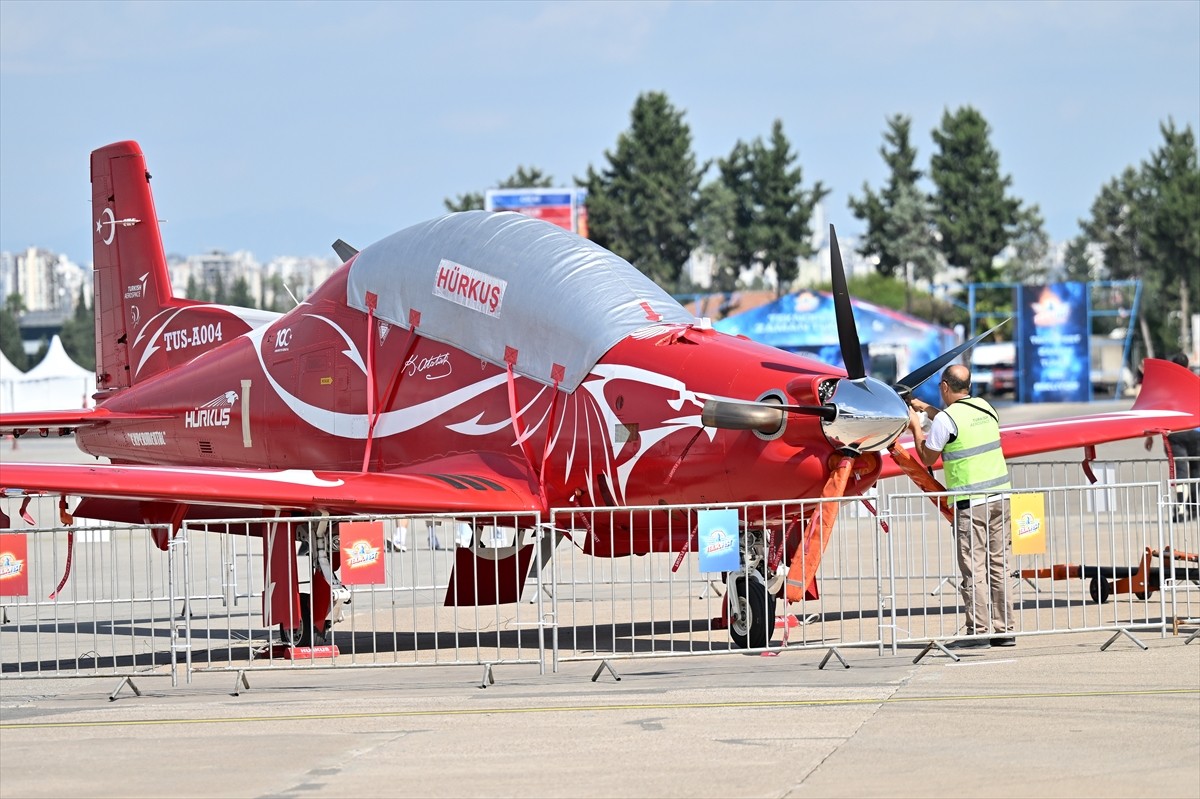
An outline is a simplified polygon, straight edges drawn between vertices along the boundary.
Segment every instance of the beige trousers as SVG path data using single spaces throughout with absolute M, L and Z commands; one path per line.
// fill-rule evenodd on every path
M 1009 499 L 1002 499 L 954 510 L 959 565 L 962 578 L 961 590 L 967 619 L 967 634 L 1008 634 L 1012 629 L 1006 562 L 1011 539 Z

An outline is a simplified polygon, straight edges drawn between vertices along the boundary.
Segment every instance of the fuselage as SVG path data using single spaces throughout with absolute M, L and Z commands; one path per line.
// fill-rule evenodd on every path
M 304 303 L 274 321 L 233 337 L 104 401 L 109 410 L 161 415 L 152 422 L 118 423 L 79 432 L 81 449 L 117 462 L 188 466 L 213 465 L 274 469 L 366 470 L 385 472 L 468 453 L 489 455 L 521 465 L 538 476 L 547 505 L 651 505 L 810 496 L 827 477 L 830 449 L 817 418 L 788 414 L 784 429 L 773 435 L 706 428 L 699 415 L 707 397 L 757 399 L 773 393 L 782 403 L 794 401 L 787 389 L 839 376 L 826 365 L 695 325 L 652 324 L 612 346 L 573 392 L 517 375 L 455 347 L 373 318 L 345 304 L 347 264 Z M 168 325 L 131 354 L 138 362 L 145 347 L 179 344 L 181 334 Z M 194 325 L 183 315 L 179 326 L 189 338 Z

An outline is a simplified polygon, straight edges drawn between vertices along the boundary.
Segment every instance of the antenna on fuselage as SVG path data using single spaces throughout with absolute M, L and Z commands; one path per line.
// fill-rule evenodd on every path
M 358 250 L 339 238 L 331 245 L 335 252 L 344 263 L 357 254 Z

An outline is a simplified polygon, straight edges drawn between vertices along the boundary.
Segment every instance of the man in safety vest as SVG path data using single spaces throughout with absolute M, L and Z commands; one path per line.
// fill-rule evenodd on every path
M 947 648 L 968 649 L 1016 645 L 1012 635 L 1011 606 L 1007 595 L 1006 556 L 1010 538 L 1008 491 L 1011 487 L 1008 468 L 1001 450 L 998 413 L 985 399 L 970 397 L 971 375 L 968 367 L 955 364 L 943 370 L 940 391 L 945 408 L 941 412 L 921 401 L 913 398 L 909 417 L 916 453 L 926 466 L 933 466 L 941 456 L 947 490 L 952 491 L 959 566 L 963 578 L 961 588 L 968 622 L 967 634 L 976 637 L 952 642 Z M 921 425 L 921 413 L 936 412 L 927 435 Z

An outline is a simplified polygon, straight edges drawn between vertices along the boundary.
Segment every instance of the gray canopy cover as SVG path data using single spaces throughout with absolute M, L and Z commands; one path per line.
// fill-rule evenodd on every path
M 502 366 L 515 350 L 515 373 L 551 385 L 557 377 L 563 390 L 573 391 L 607 350 L 630 333 L 657 324 L 694 324 L 697 319 L 628 262 L 588 240 L 543 221 L 511 212 L 468 211 L 449 215 L 404 229 L 362 250 L 351 265 L 347 283 L 347 304 L 367 313 L 369 293 L 376 296 L 376 317 L 409 330 L 411 310 L 419 313 L 418 333 Z

